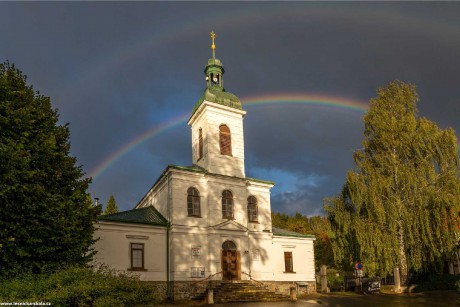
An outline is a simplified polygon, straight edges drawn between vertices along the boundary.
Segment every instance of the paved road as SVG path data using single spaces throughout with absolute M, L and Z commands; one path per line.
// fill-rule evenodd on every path
M 453 292 L 446 292 L 427 295 L 423 295 L 419 294 L 415 295 L 387 295 L 383 294 L 373 295 L 315 295 L 315 297 L 302 298 L 295 302 L 252 303 L 238 304 L 216 304 L 213 306 L 237 306 L 258 307 L 271 306 L 276 307 L 313 306 L 331 306 L 340 307 L 344 306 L 363 307 L 380 307 L 389 306 L 402 307 L 421 306 L 425 307 L 432 306 L 460 306 L 459 294 Z
M 217 304 L 211 305 L 217 307 L 266 307 L 286 307 L 309 306 L 325 306 L 344 307 L 348 306 L 357 307 L 385 307 L 389 306 L 393 307 L 407 307 L 418 306 L 424 307 L 439 306 L 460 306 L 460 295 L 454 291 L 442 291 L 425 294 L 403 294 L 399 295 L 391 294 L 360 295 L 352 294 L 343 295 L 337 294 L 329 294 L 325 295 L 319 294 L 311 295 L 305 298 L 301 298 L 296 302 L 267 302 L 245 303 L 237 303 Z M 189 304 L 178 304 L 172 306 L 192 306 Z

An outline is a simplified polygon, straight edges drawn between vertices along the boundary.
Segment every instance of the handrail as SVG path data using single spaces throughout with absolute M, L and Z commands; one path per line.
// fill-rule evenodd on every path
M 211 278 L 212 278 L 217 275 L 222 273 L 222 271 L 218 272 L 214 274 L 212 274 L 205 278 L 192 283 L 192 285 L 193 285 L 209 280 Z
M 264 283 L 253 278 L 252 277 L 251 275 L 243 271 L 241 273 L 246 275 L 249 276 L 250 280 L 260 284 L 266 287 L 268 286 Z

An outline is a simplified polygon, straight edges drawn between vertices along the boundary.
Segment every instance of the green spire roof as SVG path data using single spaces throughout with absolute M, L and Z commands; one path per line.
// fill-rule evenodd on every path
M 195 105 L 192 111 L 193 115 L 203 102 L 205 100 L 211 102 L 217 103 L 223 105 L 237 109 L 242 110 L 242 106 L 241 102 L 237 96 L 229 92 L 226 92 L 225 89 L 221 88 L 217 86 L 213 86 L 206 88 L 202 96 Z
M 127 223 L 143 224 L 161 226 L 167 226 L 167 221 L 152 205 L 147 207 L 130 210 L 108 215 L 101 215 L 98 219 L 102 221 L 109 221 Z
M 206 88 L 202 96 L 194 106 L 192 112 L 192 116 L 200 106 L 205 100 L 211 102 L 227 106 L 233 108 L 241 110 L 242 106 L 241 102 L 237 96 L 233 94 L 226 91 L 223 84 L 223 75 L 225 71 L 223 65 L 221 61 L 215 57 L 215 40 L 216 36 L 214 32 L 210 33 L 212 40 L 212 58 L 209 59 L 205 68 L 204 71 L 206 78 Z

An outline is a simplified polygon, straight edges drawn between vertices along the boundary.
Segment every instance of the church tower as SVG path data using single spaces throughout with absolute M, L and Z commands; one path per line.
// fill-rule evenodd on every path
M 210 173 L 242 178 L 245 178 L 244 161 L 244 148 L 243 119 L 246 113 L 242 108 L 241 102 L 235 95 L 230 93 L 225 90 L 223 77 L 224 69 L 221 61 L 215 57 L 215 34 L 211 31 L 212 47 L 212 57 L 208 61 L 204 71 L 206 83 L 206 88 L 203 95 L 195 105 L 188 123 L 191 127 L 192 133 L 192 160 L 193 164 L 205 169 Z

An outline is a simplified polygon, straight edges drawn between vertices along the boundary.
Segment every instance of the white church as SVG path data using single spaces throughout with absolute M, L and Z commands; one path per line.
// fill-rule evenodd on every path
M 310 291 L 315 290 L 315 277 L 313 236 L 300 234 L 272 227 L 270 200 L 270 191 L 274 182 L 245 177 L 243 120 L 246 114 L 239 99 L 224 89 L 224 69 L 221 61 L 215 57 L 214 33 L 212 33 L 212 58 L 208 60 L 205 70 L 206 88 L 203 95 L 194 106 L 187 124 L 191 127 L 192 151 L 192 166 L 169 165 L 134 208 L 130 210 L 100 217 L 95 235 L 98 240 L 94 246 L 97 252 L 95 263 L 104 264 L 120 272 L 134 272 L 143 280 L 151 282 L 164 290 L 166 296 L 178 299 L 189 297 L 203 284 L 206 288 L 206 281 L 238 281 L 251 280 L 261 282 L 274 290 L 287 293 L 292 286 Z

